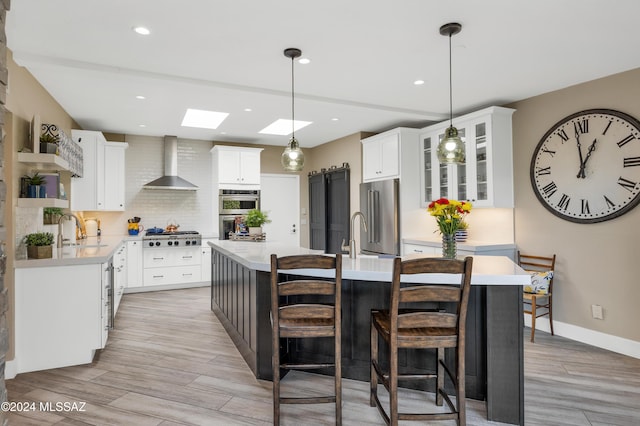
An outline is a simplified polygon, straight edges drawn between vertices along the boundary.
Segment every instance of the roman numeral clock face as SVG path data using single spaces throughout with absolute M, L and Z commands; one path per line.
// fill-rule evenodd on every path
M 583 223 L 595 223 L 615 218 L 629 211 L 640 202 L 640 122 L 631 116 L 617 111 L 604 109 L 594 109 L 576 113 L 563 119 L 548 131 L 537 146 L 532 159 L 530 172 L 533 189 L 540 202 L 555 215 L 569 221 Z

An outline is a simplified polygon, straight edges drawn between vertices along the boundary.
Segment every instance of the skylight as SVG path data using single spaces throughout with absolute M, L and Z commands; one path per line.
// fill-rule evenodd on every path
M 288 119 L 279 119 L 274 122 L 260 131 L 259 133 L 263 134 L 280 135 L 288 135 L 292 133 L 292 120 Z M 294 131 L 297 131 L 307 126 L 313 122 L 294 120 Z
M 216 129 L 225 120 L 229 113 L 209 111 L 205 110 L 192 109 L 188 108 L 185 114 L 181 126 L 186 127 L 190 127 L 212 129 Z

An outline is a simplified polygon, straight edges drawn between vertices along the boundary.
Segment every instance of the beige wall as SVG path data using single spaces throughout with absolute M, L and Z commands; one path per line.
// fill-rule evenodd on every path
M 70 128 L 78 128 L 77 124 L 38 82 L 30 73 L 23 68 L 18 66 L 13 60 L 11 51 L 7 50 L 8 87 L 6 107 L 8 112 L 5 118 L 7 121 L 5 129 L 7 133 L 4 156 L 6 177 L 11 177 L 7 185 L 7 199 L 5 217 L 7 225 L 7 267 L 5 281 L 8 291 L 8 298 L 9 308 L 7 325 L 10 336 L 10 345 L 6 359 L 11 361 L 14 357 L 14 278 L 13 265 L 15 249 L 16 227 L 16 217 L 24 210 L 34 210 L 16 208 L 16 200 L 19 194 L 19 177 L 30 172 L 29 168 L 16 162 L 17 152 L 27 144 L 29 132 L 29 125 L 33 115 L 40 115 L 42 123 L 55 123 L 70 136 Z M 69 185 L 68 180 L 63 182 L 68 189 Z
M 530 161 L 535 147 L 547 130 L 558 121 L 571 113 L 592 108 L 606 108 L 618 110 L 640 119 L 640 69 L 630 71 L 528 99 L 509 105 L 517 110 L 513 118 L 514 148 L 516 244 L 523 251 L 557 255 L 557 274 L 554 280 L 554 320 L 640 342 L 640 310 L 637 306 L 640 295 L 639 275 L 632 267 L 638 261 L 637 246 L 640 239 L 640 207 L 618 218 L 597 224 L 578 224 L 563 220 L 553 215 L 542 206 L 534 195 L 529 178 Z M 591 319 L 591 304 L 601 304 L 604 310 L 604 320 Z

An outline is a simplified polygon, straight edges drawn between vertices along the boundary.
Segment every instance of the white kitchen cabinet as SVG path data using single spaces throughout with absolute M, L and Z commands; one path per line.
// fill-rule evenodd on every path
M 217 145 L 212 148 L 212 150 L 215 180 L 220 189 L 243 189 L 252 186 L 260 186 L 260 157 L 262 148 L 251 148 Z
M 114 289 L 114 316 L 117 312 L 118 308 L 125 289 L 127 285 L 127 244 L 122 243 L 114 255 L 113 259 Z
M 128 241 L 126 253 L 127 261 L 127 280 L 125 288 L 134 288 L 143 286 L 143 260 L 142 241 Z
M 101 287 L 101 310 L 100 339 L 101 343 L 99 348 L 105 348 L 110 328 L 112 327 L 115 316 L 115 310 L 112 315 L 111 306 L 115 303 L 114 286 L 114 280 L 115 278 L 113 264 L 111 263 L 106 263 L 101 265 L 102 274 L 100 283 Z
M 211 262 L 211 247 L 207 246 L 201 246 L 201 281 L 206 282 L 210 282 L 211 280 L 212 267 Z
M 513 261 L 515 257 L 516 245 L 513 243 L 489 243 L 478 241 L 467 240 L 466 242 L 457 242 L 457 257 L 480 255 L 495 256 L 507 256 Z M 416 254 L 433 255 L 442 256 L 442 241 L 435 239 L 431 240 L 409 239 L 402 240 L 402 255 Z
M 128 143 L 107 142 L 102 133 L 96 131 L 72 130 L 73 139 L 83 148 L 83 177 L 71 177 L 71 209 L 75 211 L 124 211 L 125 207 L 125 151 L 128 147 Z
M 183 284 L 201 282 L 201 264 L 202 260 L 201 247 L 184 247 L 182 248 L 152 248 L 143 250 L 143 285 L 146 287 L 150 286 Z
M 420 136 L 421 146 L 421 200 L 424 208 L 432 201 L 443 197 L 453 199 L 471 201 L 475 207 L 514 207 L 512 141 L 512 115 L 515 110 L 501 107 L 491 107 L 469 114 L 455 118 L 452 123 L 458 129 L 460 137 L 465 141 L 465 163 L 461 165 L 453 164 L 440 164 L 437 158 L 437 147 L 446 129 L 450 125 L 449 121 L 444 122 L 424 128 Z
M 363 182 L 394 178 L 399 177 L 400 169 L 400 134 L 395 131 L 373 136 L 362 140 L 363 158 Z
M 107 142 L 104 147 L 104 210 L 115 211 L 125 211 L 125 152 L 129 144 L 113 142 Z
M 91 363 L 96 349 L 102 348 L 108 331 L 103 328 L 109 322 L 105 316 L 104 295 L 106 290 L 102 279 L 109 279 L 108 273 L 104 273 L 108 265 L 99 263 L 68 266 L 21 268 L 15 268 L 15 365 L 18 373 Z

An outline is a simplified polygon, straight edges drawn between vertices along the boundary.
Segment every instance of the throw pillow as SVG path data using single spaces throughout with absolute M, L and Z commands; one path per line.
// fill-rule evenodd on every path
M 528 293 L 538 294 L 541 295 L 545 295 L 549 293 L 549 287 L 551 280 L 553 277 L 553 271 L 546 271 L 540 272 L 530 271 L 531 279 L 531 285 L 524 285 L 524 291 Z

